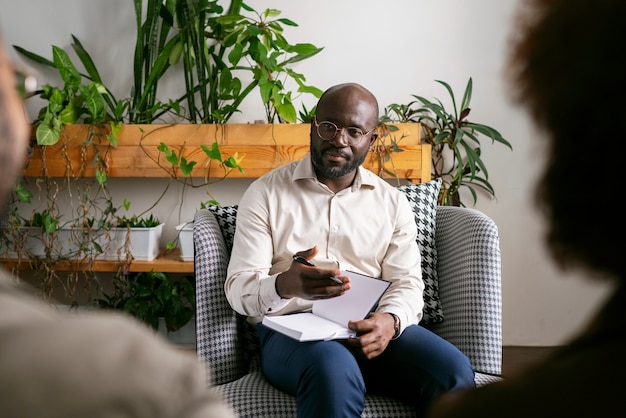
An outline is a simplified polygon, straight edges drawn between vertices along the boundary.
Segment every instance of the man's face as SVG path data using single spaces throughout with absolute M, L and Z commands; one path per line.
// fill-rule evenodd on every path
M 0 42 L 0 214 L 4 211 L 7 197 L 14 186 L 24 162 L 29 136 L 29 129 L 22 102 L 18 95 L 14 70 L 2 44 Z
M 351 174 L 364 162 L 370 147 L 376 137 L 374 133 L 369 133 L 376 125 L 372 122 L 371 114 L 364 104 L 356 106 L 337 106 L 318 108 L 317 116 L 311 125 L 311 140 L 310 149 L 312 161 L 319 179 L 338 179 Z M 331 122 L 339 129 L 333 139 L 326 140 L 319 136 L 316 124 Z M 347 132 L 343 128 L 354 127 L 366 133 L 357 145 L 352 143 Z

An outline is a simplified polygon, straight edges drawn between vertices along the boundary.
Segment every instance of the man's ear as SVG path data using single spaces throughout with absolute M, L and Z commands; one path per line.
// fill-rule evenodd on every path
M 378 133 L 376 132 L 375 132 L 371 134 L 369 148 L 371 149 L 376 141 L 378 137 Z

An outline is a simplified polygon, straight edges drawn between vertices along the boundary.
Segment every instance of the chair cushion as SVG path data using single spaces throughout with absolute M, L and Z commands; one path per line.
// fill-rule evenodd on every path
M 282 418 L 296 417 L 296 398 L 272 386 L 264 377 L 261 371 L 253 371 L 240 379 L 211 388 L 233 408 L 239 418 L 259 418 L 263 417 Z M 365 398 L 364 412 L 360 415 L 364 418 L 385 417 L 401 418 L 406 417 L 415 417 L 415 408 L 407 403 L 379 395 L 367 394 Z
M 435 232 L 437 199 L 441 185 L 441 178 L 424 183 L 407 185 L 398 187 L 406 196 L 413 210 L 418 230 L 417 242 L 420 249 L 423 280 L 425 285 L 424 296 L 423 324 L 431 324 L 443 321 L 443 312 L 439 296 L 438 280 L 436 267 L 437 263 L 437 253 L 435 245 Z M 232 249 L 238 205 L 224 206 L 210 205 L 209 209 L 214 215 L 219 225 L 229 254 Z
M 442 322 L 444 315 L 439 295 L 439 290 L 437 268 L 437 250 L 435 244 L 436 216 L 437 200 L 442 183 L 441 178 L 424 183 L 407 185 L 398 187 L 406 196 L 413 210 L 418 231 L 417 240 L 421 255 L 422 275 L 425 287 L 424 292 L 424 304 L 422 324 L 432 324 Z

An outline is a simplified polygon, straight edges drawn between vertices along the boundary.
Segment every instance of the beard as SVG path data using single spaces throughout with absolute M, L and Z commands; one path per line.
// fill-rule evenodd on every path
M 312 163 L 318 175 L 331 179 L 335 179 L 343 177 L 355 171 L 364 162 L 367 155 L 367 151 L 359 155 L 352 155 L 352 157 L 341 153 L 346 159 L 346 164 L 342 166 L 327 166 L 323 158 L 323 153 L 327 150 L 311 146 L 310 149 Z M 336 147 L 333 151 L 337 152 Z

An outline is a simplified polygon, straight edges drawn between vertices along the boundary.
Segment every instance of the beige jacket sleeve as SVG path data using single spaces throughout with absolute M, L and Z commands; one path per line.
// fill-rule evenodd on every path
M 7 280 L 7 274 L 0 272 L 0 403 L 3 416 L 12 417 L 82 418 L 127 417 L 158 418 L 235 417 L 217 396 L 208 389 L 204 369 L 193 354 L 178 350 L 165 340 L 157 336 L 146 326 L 126 316 L 104 313 L 84 314 L 66 314 L 55 311 L 45 303 L 13 287 Z

